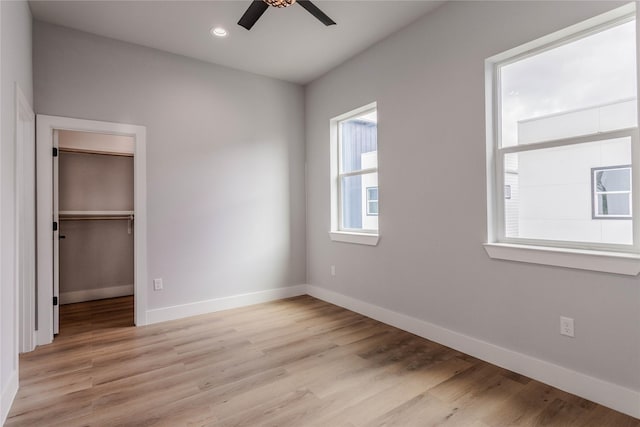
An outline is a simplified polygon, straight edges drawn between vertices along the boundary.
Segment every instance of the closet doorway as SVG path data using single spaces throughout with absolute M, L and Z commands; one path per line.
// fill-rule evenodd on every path
M 37 202 L 37 322 L 36 339 L 38 345 L 49 344 L 60 330 L 59 305 L 125 296 L 133 295 L 132 323 L 138 326 L 146 324 L 146 146 L 146 129 L 141 126 L 42 115 L 38 115 L 36 124 Z
M 133 326 L 133 304 L 121 304 L 134 296 L 134 137 L 67 130 L 54 130 L 54 139 L 58 144 L 57 156 L 54 156 L 54 204 L 58 209 L 58 251 L 54 250 L 54 265 L 59 265 L 58 274 L 54 276 L 54 299 L 58 297 L 59 305 L 54 306 L 54 335 L 61 331 L 73 334 L 75 318 L 94 319 L 91 312 L 81 313 L 75 308 L 99 306 L 101 311 L 108 310 L 109 304 L 124 306 L 128 312 L 118 314 L 118 325 Z M 57 309 L 61 306 L 105 299 L 100 305 L 88 304 Z M 101 327 L 108 325 L 110 318 L 99 317 L 105 325 L 95 325 Z M 64 331 L 65 325 L 69 325 L 69 329 Z

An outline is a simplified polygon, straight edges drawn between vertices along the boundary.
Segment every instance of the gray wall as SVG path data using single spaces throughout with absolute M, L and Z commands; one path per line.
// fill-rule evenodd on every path
M 448 2 L 427 16 L 356 57 L 309 85 L 306 91 L 306 135 L 308 171 L 308 283 L 405 314 L 632 389 L 640 390 L 640 288 L 638 278 L 488 259 L 482 245 L 486 238 L 485 120 L 484 59 L 617 6 L 612 2 Z M 330 227 L 329 120 L 333 117 L 377 100 L 379 134 L 380 242 L 377 248 L 331 241 L 327 233 Z M 570 339 L 559 335 L 559 315 L 575 317 L 576 339 Z M 331 264 L 336 265 L 336 277 L 330 275 Z
M 60 223 L 60 234 L 66 237 L 60 241 L 60 292 L 62 305 L 67 302 L 69 292 L 85 291 L 83 300 L 99 299 L 93 291 L 100 289 L 133 285 L 134 279 L 134 267 L 133 234 L 128 234 L 128 220 L 64 221 Z M 80 302 L 74 298 L 72 302 Z
M 147 127 L 148 253 L 148 278 L 164 278 L 164 291 L 154 292 L 148 282 L 148 307 L 152 309 L 303 283 L 305 279 L 304 107 L 303 90 L 300 86 L 47 24 L 34 22 L 34 68 L 35 106 L 38 113 L 143 125 Z
M 133 285 L 134 281 L 134 232 L 129 233 L 128 220 L 62 220 L 60 222 L 60 234 L 66 237 L 60 240 L 60 286 L 61 302 L 65 303 L 65 292 L 88 291 L 97 289 Z M 61 211 L 76 210 L 100 211 L 105 210 L 120 211 L 133 210 L 133 157 L 61 152 L 59 158 L 59 206 Z M 95 294 L 85 293 L 87 299 L 95 299 Z
M 59 156 L 59 207 L 60 211 L 79 210 L 94 211 L 117 210 L 122 211 L 134 209 L 133 186 L 133 157 L 65 152 L 61 152 Z
M 0 170 L 1 180 L 0 191 L 1 207 L 0 240 L 1 275 L 0 294 L 1 337 L 0 347 L 1 351 L 0 390 L 4 390 L 10 376 L 16 368 L 13 359 L 18 350 L 15 346 L 16 325 L 14 320 L 17 308 L 14 303 L 15 299 L 15 225 L 15 136 L 16 114 L 15 82 L 18 82 L 23 92 L 29 101 L 33 100 L 32 75 L 32 52 L 31 47 L 32 33 L 31 14 L 26 2 L 11 2 L 1 1 L 0 5 L 1 11 L 1 60 L 1 113 Z

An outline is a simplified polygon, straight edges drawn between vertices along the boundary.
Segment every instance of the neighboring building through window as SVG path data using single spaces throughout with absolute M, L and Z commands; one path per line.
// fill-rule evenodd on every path
M 591 172 L 592 184 L 592 217 L 595 219 L 631 219 L 632 208 L 631 197 L 631 167 L 628 165 L 623 166 L 600 168 L 592 168 Z
M 636 25 L 633 13 L 626 12 L 590 28 L 583 28 L 572 34 L 565 33 L 554 42 L 513 51 L 488 60 L 491 68 L 494 124 L 490 163 L 494 173 L 489 199 L 494 242 L 566 247 L 636 251 L 639 243 L 633 227 L 633 169 L 637 169 L 631 152 L 638 149 L 637 116 Z M 613 218 L 631 221 L 606 221 Z
M 377 109 L 374 103 L 333 119 L 331 123 L 332 134 L 331 155 L 332 183 L 332 231 L 345 234 L 351 233 L 377 235 L 378 231 L 379 202 L 378 195 L 378 168 Z

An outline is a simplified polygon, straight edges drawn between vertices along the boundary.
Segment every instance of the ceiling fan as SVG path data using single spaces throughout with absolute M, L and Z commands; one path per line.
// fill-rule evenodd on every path
M 270 6 L 281 8 L 297 3 L 305 9 L 324 24 L 328 26 L 337 24 L 309 0 L 253 0 L 253 2 L 245 12 L 237 24 L 249 30 L 250 30 L 256 22 Z

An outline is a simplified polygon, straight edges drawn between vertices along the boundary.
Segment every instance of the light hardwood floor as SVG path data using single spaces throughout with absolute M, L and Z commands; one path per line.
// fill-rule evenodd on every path
M 456 426 L 471 427 L 543 425 L 547 426 L 640 427 L 640 421 L 429 341 L 308 296 L 304 296 L 139 328 L 132 327 L 133 301 L 128 297 L 61 306 L 61 332 L 54 343 L 20 357 L 20 389 L 8 419 L 6 426 L 326 426 Z

